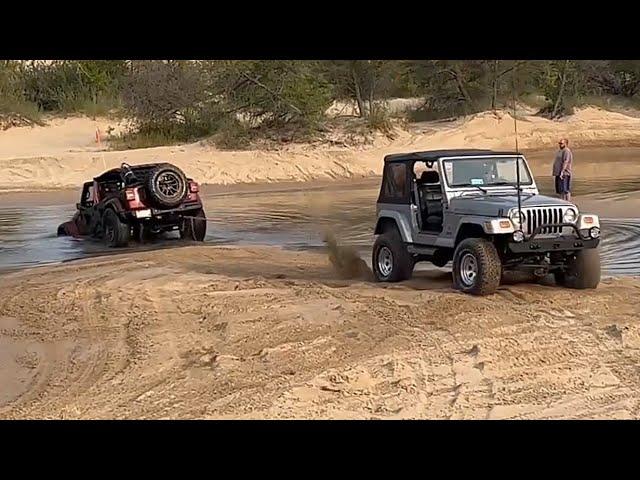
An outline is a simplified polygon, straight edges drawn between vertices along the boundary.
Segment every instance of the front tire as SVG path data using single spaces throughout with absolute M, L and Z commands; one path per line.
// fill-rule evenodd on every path
M 121 221 L 115 211 L 111 209 L 107 209 L 104 214 L 103 221 L 103 237 L 107 246 L 112 248 L 125 247 L 128 245 L 130 238 L 130 226 L 127 224 Z
M 409 279 L 412 275 L 414 266 L 414 261 L 408 252 L 402 239 L 396 230 L 391 230 L 380 235 L 375 241 L 372 254 L 372 266 L 376 280 L 380 282 L 397 282 Z
M 578 251 L 576 254 L 567 259 L 567 267 L 565 271 L 555 273 L 556 284 L 567 288 L 580 289 L 594 289 L 598 286 L 601 276 L 601 264 L 599 250 L 595 248 Z
M 453 261 L 453 279 L 454 287 L 466 293 L 477 295 L 489 295 L 495 293 L 500 284 L 502 273 L 502 266 L 500 258 L 494 245 L 486 239 L 480 238 L 472 238 L 461 241 L 455 251 Z

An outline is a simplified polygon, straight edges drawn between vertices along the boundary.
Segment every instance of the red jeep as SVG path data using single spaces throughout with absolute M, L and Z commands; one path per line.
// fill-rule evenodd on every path
M 80 203 L 76 204 L 77 210 L 72 220 L 58 226 L 58 235 L 91 236 L 103 239 L 109 247 L 125 247 L 132 237 L 141 240 L 166 231 L 179 230 L 181 238 L 203 241 L 206 233 L 206 221 L 197 183 L 190 179 L 177 167 L 171 164 L 165 163 L 130 166 L 124 163 L 118 168 L 110 170 L 84 184 Z

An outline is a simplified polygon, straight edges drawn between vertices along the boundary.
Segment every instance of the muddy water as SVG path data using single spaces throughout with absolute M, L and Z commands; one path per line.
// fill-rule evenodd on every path
M 208 244 L 271 245 L 294 249 L 321 249 L 326 230 L 332 231 L 341 243 L 353 245 L 369 263 L 372 234 L 379 178 L 365 180 L 286 185 L 204 188 L 203 195 L 207 215 L 210 219 L 206 240 Z M 67 191 L 42 194 L 0 194 L 0 271 L 4 271 L 98 255 L 121 253 L 122 249 L 106 249 L 100 242 L 55 236 L 57 225 L 73 215 L 78 192 Z M 576 180 L 574 187 L 577 205 L 602 216 L 603 230 L 602 258 L 605 273 L 614 274 L 640 275 L 640 207 L 640 182 L 640 175 L 636 178 L 621 180 Z M 145 245 L 134 245 L 124 250 L 170 248 L 185 245 L 174 234 Z M 538 178 L 541 193 L 552 194 L 552 184 L 548 178 Z M 640 163 L 640 148 L 636 153 Z

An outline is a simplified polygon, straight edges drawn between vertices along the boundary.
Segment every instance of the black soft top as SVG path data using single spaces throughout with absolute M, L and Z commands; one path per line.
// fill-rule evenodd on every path
M 160 164 L 158 163 L 153 163 L 151 164 L 147 164 L 131 165 L 130 167 L 131 169 L 138 179 L 142 180 L 147 175 L 155 168 Z M 115 179 L 119 179 L 122 171 L 122 167 L 118 167 L 107 171 L 96 177 L 93 179 L 98 182 L 107 181 L 112 181 Z
M 494 151 L 486 149 L 445 149 L 441 150 L 437 150 L 417 152 L 403 153 L 393 154 L 385 156 L 384 161 L 387 162 L 404 162 L 427 161 L 435 161 L 441 158 L 452 157 L 460 157 L 485 155 L 489 156 L 494 155 L 511 155 L 515 156 L 520 155 L 520 153 L 509 151 Z

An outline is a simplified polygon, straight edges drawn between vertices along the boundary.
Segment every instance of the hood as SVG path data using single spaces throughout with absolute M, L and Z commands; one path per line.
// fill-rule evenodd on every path
M 502 215 L 506 215 L 508 210 L 518 206 L 517 196 L 513 193 L 501 194 L 490 194 L 480 194 L 472 196 L 458 197 L 451 200 L 450 205 L 452 213 L 472 215 L 495 216 L 500 216 L 502 211 Z M 570 202 L 556 198 L 540 195 L 521 194 L 521 204 L 522 208 L 528 207 L 545 206 L 575 206 Z

